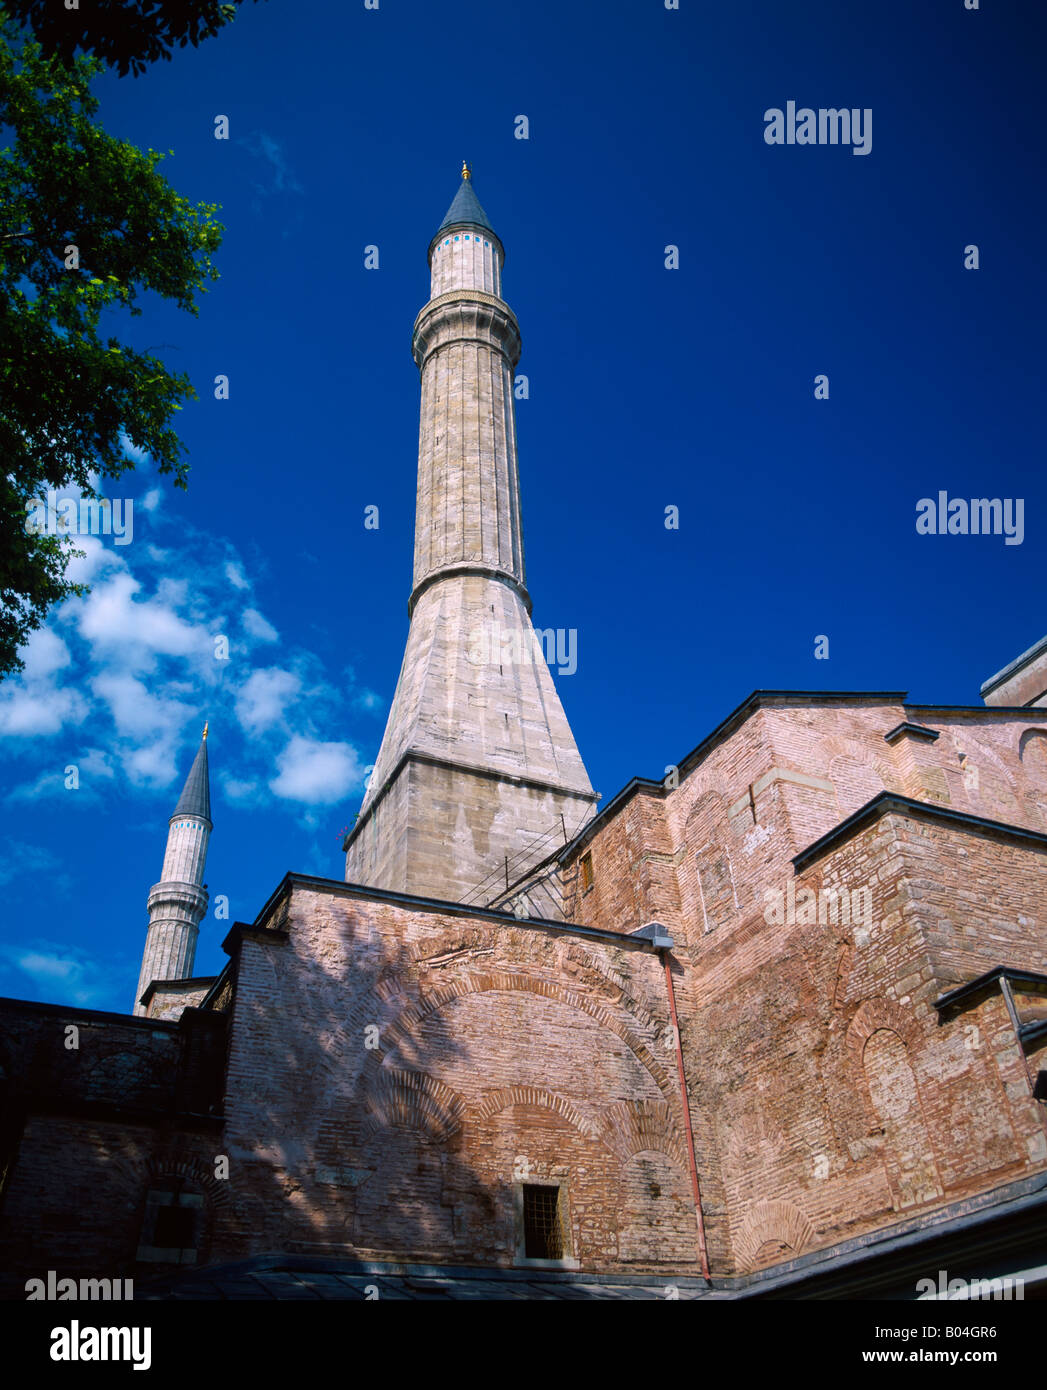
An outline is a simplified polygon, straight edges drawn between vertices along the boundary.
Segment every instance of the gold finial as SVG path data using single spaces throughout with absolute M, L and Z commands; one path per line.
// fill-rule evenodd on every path
M 463 180 L 467 180 L 471 179 L 471 171 L 467 162 L 463 160 L 461 175 Z
M 205 721 L 205 724 L 202 737 L 202 741 L 206 742 L 208 734 L 209 721 Z

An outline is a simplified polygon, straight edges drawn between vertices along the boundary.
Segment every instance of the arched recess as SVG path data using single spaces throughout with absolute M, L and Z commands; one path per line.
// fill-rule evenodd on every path
M 747 815 L 736 818 L 737 826 L 730 825 L 726 800 L 718 791 L 708 791 L 700 797 L 688 816 L 684 830 L 685 858 L 682 867 L 683 884 L 690 889 L 689 915 L 700 924 L 701 933 L 705 935 L 727 925 L 740 909 L 735 881 L 730 845 L 732 830 L 752 828 Z
M 616 1195 L 618 1258 L 624 1262 L 674 1266 L 697 1265 L 699 1255 L 694 1205 L 688 1175 L 661 1147 L 635 1150 L 621 1166 Z
M 846 1044 L 853 1063 L 860 1068 L 866 1043 L 873 1033 L 880 1029 L 889 1029 L 898 1034 L 908 1048 L 919 1036 L 919 1027 L 913 1016 L 894 1001 L 883 997 L 864 1000 L 856 1010 L 847 1031 Z
M 200 1265 L 208 1261 L 213 1238 L 215 1207 L 228 1201 L 227 1184 L 216 1179 L 212 1170 L 196 1159 L 166 1158 L 162 1156 L 152 1156 L 145 1165 L 145 1182 L 139 1211 L 138 1236 L 135 1260 L 140 1266 Z
M 530 1106 L 549 1110 L 561 1117 L 587 1138 L 599 1140 L 603 1137 L 595 1124 L 585 1116 L 566 1098 L 556 1093 L 539 1088 L 524 1086 L 510 1086 L 487 1092 L 470 1113 L 478 1118 L 488 1119 L 506 1109 L 519 1105 Z
M 1047 785 L 1047 730 L 1040 728 L 1032 728 L 1024 731 L 1019 739 L 1019 757 L 1030 779 Z
M 380 1068 L 366 1096 L 368 1114 L 364 1126 L 366 1135 L 370 1138 L 390 1128 L 403 1128 L 418 1136 L 425 1143 L 439 1143 L 445 1141 L 460 1128 L 466 1104 L 464 1098 L 450 1087 L 424 1072 Z
M 928 1127 L 924 1116 L 917 1083 L 903 1038 L 890 1027 L 876 1029 L 867 1039 L 862 1050 L 862 1064 L 872 1108 L 878 1119 L 885 1138 L 884 1160 L 895 1209 L 901 1210 L 941 1197 L 943 1191 Z
M 791 1202 L 777 1199 L 757 1201 L 749 1210 L 734 1244 L 738 1259 L 743 1269 L 750 1271 L 770 1263 L 798 1256 L 809 1245 L 814 1236 L 814 1227 L 804 1213 Z
M 675 1123 L 672 1110 L 665 1102 L 649 1100 L 619 1102 L 602 1111 L 600 1133 L 605 1143 L 626 1162 L 640 1152 L 653 1151 L 661 1153 L 685 1172 L 689 1172 L 689 1162 L 681 1136 Z

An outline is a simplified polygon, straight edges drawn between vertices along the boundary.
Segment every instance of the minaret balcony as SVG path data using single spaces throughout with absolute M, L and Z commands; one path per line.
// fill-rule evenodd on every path
M 182 915 L 198 922 L 206 912 L 209 899 L 208 891 L 203 887 L 189 882 L 165 881 L 154 885 L 150 890 L 147 901 L 147 910 L 152 918 L 158 908 L 166 909 L 165 915 Z

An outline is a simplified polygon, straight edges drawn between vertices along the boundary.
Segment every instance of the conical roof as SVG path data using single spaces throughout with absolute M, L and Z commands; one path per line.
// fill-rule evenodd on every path
M 494 234 L 494 229 L 478 199 L 472 184 L 471 175 L 465 174 L 453 201 L 438 229 L 437 236 L 447 227 L 464 223 L 480 226 Z
M 207 748 L 207 732 L 205 727 L 205 732 L 176 807 L 172 818 L 188 814 L 201 816 L 210 821 L 209 775 Z

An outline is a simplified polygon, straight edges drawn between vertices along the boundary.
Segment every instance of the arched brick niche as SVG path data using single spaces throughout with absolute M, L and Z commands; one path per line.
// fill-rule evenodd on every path
M 742 1268 L 748 1271 L 800 1255 L 811 1243 L 815 1235 L 813 1225 L 799 1207 L 785 1200 L 759 1200 L 749 1209 L 734 1244 L 737 1257 Z
M 847 1037 L 847 1046 L 853 1061 L 861 1070 L 872 1115 L 876 1118 L 883 1135 L 885 1171 L 896 1211 L 941 1198 L 943 1189 L 910 1054 L 911 1045 L 919 1035 L 919 1026 L 909 1013 L 889 999 L 876 999 L 863 1002 L 852 1020 Z

